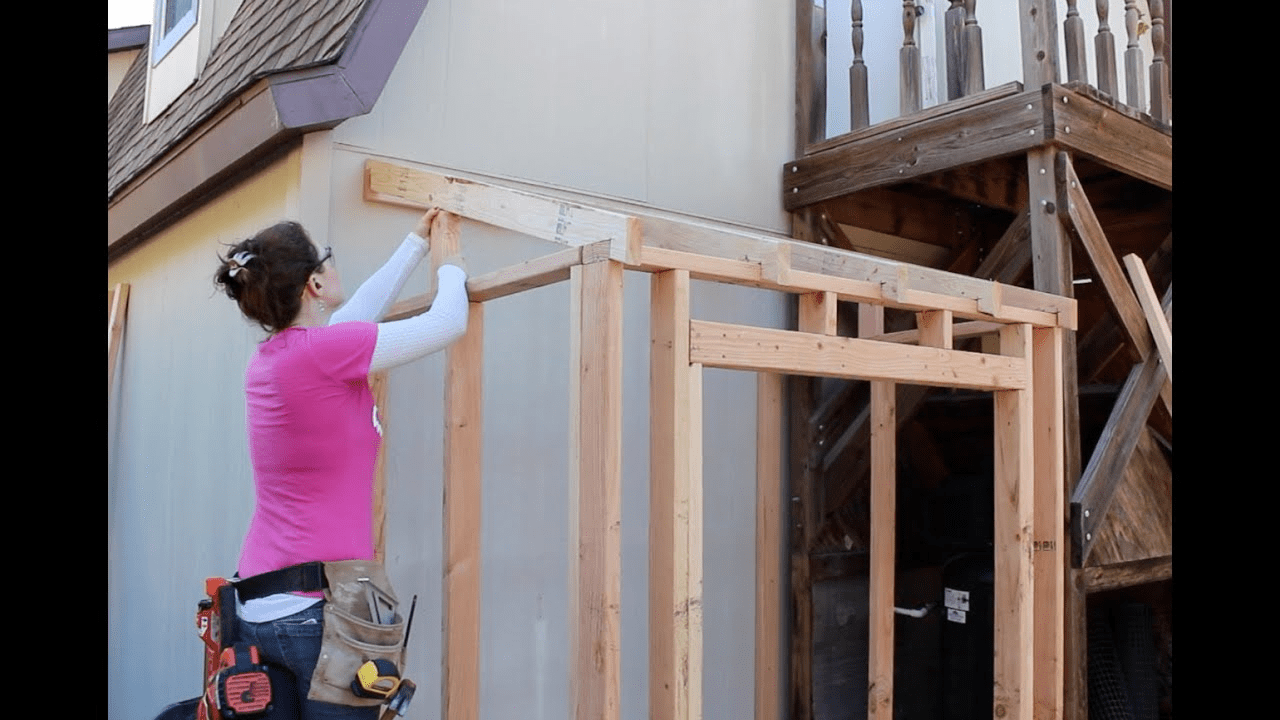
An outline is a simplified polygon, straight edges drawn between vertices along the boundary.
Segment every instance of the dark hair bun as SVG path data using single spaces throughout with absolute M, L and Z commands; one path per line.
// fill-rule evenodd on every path
M 276 224 L 231 247 L 225 257 L 219 256 L 220 263 L 214 277 L 215 283 L 231 298 L 237 302 L 242 312 L 269 332 L 277 332 L 291 325 L 296 319 L 301 307 L 301 295 L 307 281 L 320 267 L 319 255 L 306 232 L 297 222 L 288 221 Z

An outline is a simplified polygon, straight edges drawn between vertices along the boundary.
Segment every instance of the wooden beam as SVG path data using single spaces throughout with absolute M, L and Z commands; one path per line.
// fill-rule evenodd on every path
M 1065 498 L 1063 366 L 1062 362 L 1064 331 L 1057 328 L 1038 328 L 1032 331 L 1032 406 L 1034 421 L 1034 442 L 1033 573 L 1034 659 L 1033 697 L 1034 717 L 1038 720 L 1059 720 L 1063 717 L 1065 592 L 1066 542 L 1065 525 L 1066 509 Z
M 1034 623 L 1032 554 L 1034 486 L 1034 417 L 1031 393 L 1029 387 L 1022 389 L 994 393 L 995 444 L 994 583 L 994 682 L 993 711 L 996 718 L 1031 718 L 1032 712 L 1034 664 L 1026 660 L 1034 656 Z M 1000 350 L 1011 358 L 1031 360 L 1031 327 L 1023 325 L 1011 325 L 1001 329 Z M 1023 372 L 1029 374 L 1031 368 L 1023 365 Z
M 701 717 L 701 528 L 701 397 L 698 391 L 702 368 L 689 364 L 689 276 L 686 270 L 673 270 L 651 275 L 650 442 L 649 609 L 649 701 L 651 715 L 681 720 Z
M 1058 57 L 1056 9 L 1055 3 L 1044 0 L 1018 0 L 1023 83 L 1025 87 L 1034 88 L 1057 82 L 1057 61 Z
M 783 692 L 780 659 L 788 624 L 783 612 L 782 597 L 782 578 L 784 569 L 782 516 L 783 500 L 783 406 L 784 376 L 772 373 L 758 373 L 757 380 L 756 490 L 755 651 L 754 685 L 755 691 L 754 720 L 780 720 L 783 716 L 782 696 Z
M 936 310 L 917 313 L 917 320 L 919 336 L 919 345 L 947 349 L 953 348 L 953 332 L 952 313 L 948 310 Z
M 959 112 L 917 121 L 894 131 L 839 145 L 786 164 L 783 175 L 785 208 L 790 211 L 868 188 L 899 183 L 954 167 L 1018 153 L 1040 145 L 1046 141 L 1042 93 L 1037 90 L 994 100 Z
M 452 177 L 369 158 L 365 164 L 364 200 L 420 209 L 435 207 L 475 220 L 570 247 L 606 241 L 610 243 L 610 258 L 624 262 L 637 263 L 640 243 L 639 227 L 626 215 L 481 182 Z
M 951 340 L 987 335 L 997 333 L 1006 324 L 1002 323 L 981 321 L 973 321 L 952 324 Z M 921 342 L 919 329 L 908 330 L 869 336 L 867 339 L 883 342 L 930 345 L 931 343 Z
M 470 302 L 466 334 L 446 350 L 443 498 L 443 546 L 444 566 L 442 609 L 443 636 L 442 640 L 441 717 L 447 720 L 477 720 L 479 712 L 481 571 L 481 506 L 483 323 L 483 305 Z M 459 251 L 459 217 L 448 212 L 438 215 L 432 231 L 431 255 L 435 269 Z
M 1082 571 L 1088 592 L 1100 592 L 1171 579 L 1173 575 L 1172 568 L 1172 555 L 1158 557 L 1087 568 Z
M 1072 558 L 1078 568 L 1086 563 L 1100 524 L 1104 518 L 1119 481 L 1131 457 L 1166 378 L 1164 366 L 1153 357 L 1134 367 L 1119 396 L 1078 485 L 1071 498 L 1071 511 L 1074 546 L 1079 548 L 1078 558 Z
M 703 321 L 691 321 L 691 361 L 720 368 L 900 382 L 924 385 L 988 390 L 1007 389 L 1027 389 L 1027 363 L 1025 359 L 913 346 Z
M 574 267 L 571 272 L 574 300 L 572 371 L 571 489 L 573 550 L 570 555 L 571 598 L 570 695 L 575 720 L 617 720 L 620 716 L 620 523 L 621 507 L 622 265 L 611 260 Z
M 868 717 L 880 720 L 892 720 L 894 704 L 894 631 L 896 516 L 896 426 L 895 383 L 883 381 L 871 382 L 871 463 L 869 604 Z
M 108 395 L 110 396 L 125 323 L 130 287 L 129 283 L 117 283 L 108 294 Z
M 1123 260 L 1152 335 L 1161 360 L 1164 363 L 1169 382 L 1172 382 L 1172 344 L 1171 329 L 1161 306 L 1161 301 L 1153 287 L 1142 260 L 1136 254 L 1127 254 Z
M 1055 84 L 1047 90 L 1046 109 L 1052 116 L 1051 122 L 1052 140 L 1062 146 L 1086 156 L 1104 165 L 1167 190 L 1172 190 L 1172 135 L 1139 120 L 1128 116 L 1107 104 Z
M 386 443 L 380 441 L 376 457 L 373 487 L 373 526 L 375 558 L 385 563 L 386 534 Z M 377 422 L 376 428 L 380 436 L 385 438 L 386 420 L 387 385 L 388 381 L 386 370 L 369 375 L 369 383 L 374 402 Z
M 1078 178 L 1067 153 L 1059 152 L 1056 157 L 1056 168 L 1059 203 L 1065 211 L 1097 277 L 1104 289 L 1103 297 L 1124 332 L 1126 340 L 1135 360 L 1143 360 L 1152 353 L 1151 342 L 1141 308 L 1129 285 Z

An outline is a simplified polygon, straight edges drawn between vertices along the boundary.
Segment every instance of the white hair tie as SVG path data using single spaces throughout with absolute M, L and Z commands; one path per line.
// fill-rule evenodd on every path
M 256 257 L 256 255 L 247 251 L 241 251 L 232 256 L 228 262 L 230 268 L 229 272 L 229 276 L 233 278 L 241 271 L 248 262 Z

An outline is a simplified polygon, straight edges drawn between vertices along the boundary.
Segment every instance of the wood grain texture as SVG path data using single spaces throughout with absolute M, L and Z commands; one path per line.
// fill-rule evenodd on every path
M 1052 99 L 1049 109 L 1052 115 L 1050 132 L 1052 139 L 1061 146 L 1080 153 L 1104 165 L 1167 190 L 1172 190 L 1172 133 L 1129 116 L 1105 103 L 1057 85 L 1049 88 L 1048 97 Z
M 1065 331 L 1055 328 L 1037 328 L 1032 331 L 1032 408 L 1034 420 L 1033 569 L 1034 658 L 1033 699 L 1034 717 L 1038 720 L 1058 720 L 1063 717 L 1064 662 L 1065 574 L 1067 567 L 1065 479 L 1063 344 Z
M 1172 382 L 1172 344 L 1171 329 L 1162 309 L 1160 300 L 1146 271 L 1143 261 L 1136 254 L 1128 254 L 1122 259 L 1153 338 L 1155 346 L 1164 365 L 1170 382 Z
M 570 696 L 575 720 L 617 720 L 620 716 L 620 624 L 621 562 L 620 527 L 621 513 L 622 265 L 611 260 L 574 267 L 571 277 L 576 295 L 571 364 L 573 405 L 570 460 L 574 467 L 571 476 L 572 517 L 574 549 L 570 557 L 571 599 Z
M 1094 567 L 1172 555 L 1173 536 L 1172 485 L 1172 467 L 1153 431 L 1146 427 L 1141 433 L 1105 516 L 1098 526 L 1086 567 Z
M 917 319 L 919 335 L 919 345 L 947 349 L 953 348 L 953 333 L 952 312 L 945 310 L 936 310 L 917 313 Z
M 918 120 L 893 132 L 882 132 L 860 140 L 848 141 L 786 164 L 783 175 L 785 208 L 792 211 L 822 201 L 868 188 L 897 183 L 950 168 L 1016 153 L 1041 144 L 1045 141 L 1043 94 L 1037 90 L 997 99 L 956 112 Z
M 386 443 L 380 440 L 376 457 L 373 486 L 373 518 L 372 523 L 374 538 L 375 559 L 385 562 L 386 528 Z M 382 372 L 371 374 L 368 381 L 373 397 L 378 420 L 377 429 L 381 438 L 385 438 L 387 411 L 387 387 L 388 383 L 387 372 Z
M 691 321 L 690 360 L 712 367 L 901 382 L 933 386 L 979 389 L 1024 389 L 1028 386 L 1026 359 L 885 343 L 864 340 L 702 321 Z
M 686 270 L 673 270 L 651 275 L 650 312 L 650 469 L 649 582 L 649 701 L 652 715 L 682 720 L 701 717 L 701 572 L 701 459 L 701 403 L 694 391 L 702 370 L 689 364 L 689 276 Z
M 756 493 L 755 615 L 754 720 L 781 720 L 783 691 L 780 661 L 788 626 L 784 611 L 782 591 L 784 574 L 783 501 L 784 375 L 760 372 L 757 376 Z
M 1150 334 L 1141 308 L 1131 288 L 1077 176 L 1067 153 L 1059 152 L 1056 157 L 1056 166 L 1059 204 L 1066 212 L 1073 226 L 1074 234 L 1089 260 L 1095 276 L 1104 288 L 1103 298 L 1124 332 L 1126 342 L 1135 360 L 1147 359 L 1153 351 Z
M 415 208 L 438 207 L 451 213 L 567 246 L 576 246 L 605 241 L 610 243 L 610 257 L 625 262 L 637 262 L 638 258 L 631 257 L 638 246 L 638 230 L 625 215 L 491 184 L 451 177 L 391 163 L 370 159 L 365 164 L 364 200 Z
M 1164 556 L 1085 568 L 1082 573 L 1087 591 L 1092 593 L 1119 589 L 1147 583 L 1169 580 L 1173 577 L 1172 555 Z
M 894 613 L 896 562 L 896 440 L 897 426 L 894 382 L 876 381 L 871 383 L 871 462 L 869 603 L 868 718 L 892 720 L 894 704 Z
M 1007 391 L 994 393 L 995 484 L 994 543 L 994 678 L 993 711 L 996 718 L 1028 718 L 1032 716 L 1033 663 L 1025 661 L 1034 654 L 1033 558 L 1034 447 L 1032 394 L 1029 387 L 1024 391 Z M 1024 325 L 1010 325 L 1001 329 L 1000 350 L 1011 358 L 1031 360 L 1032 329 Z M 1030 366 L 1024 366 L 1023 371 L 1030 374 Z
M 1057 82 L 1057 69 L 1058 51 L 1057 38 L 1056 3 L 1051 0 L 1019 0 L 1018 4 L 1023 83 L 1028 89 Z

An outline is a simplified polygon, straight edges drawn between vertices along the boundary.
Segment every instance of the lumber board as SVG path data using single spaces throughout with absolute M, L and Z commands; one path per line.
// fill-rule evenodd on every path
M 622 265 L 611 260 L 578 266 L 571 271 L 575 317 L 570 368 L 572 374 L 573 428 L 571 435 L 572 550 L 570 554 L 571 601 L 570 694 L 575 720 L 618 720 L 620 716 L 621 472 L 622 330 Z
M 809 145 L 805 154 L 815 154 L 848 144 L 899 131 L 921 121 L 931 120 L 962 112 L 987 103 L 1022 93 L 1023 84 L 1014 80 L 996 87 L 958 99 L 935 105 L 908 116 L 901 116 Z
M 1172 190 L 1172 135 L 1137 119 L 1132 118 L 1108 105 L 1059 85 L 1047 89 L 1046 108 L 1052 115 L 1050 133 L 1054 141 L 1061 146 L 1080 153 L 1104 165 L 1167 190 Z
M 917 319 L 919 335 L 919 345 L 947 349 L 953 348 L 953 332 L 952 313 L 948 310 L 936 310 L 917 313 Z
M 1071 498 L 1073 545 L 1079 548 L 1079 555 L 1073 561 L 1077 568 L 1086 564 L 1100 524 L 1104 519 L 1117 487 L 1142 433 L 1166 377 L 1163 365 L 1153 357 L 1133 368 L 1104 427 L 1095 449 Z
M 789 450 L 790 483 L 789 542 L 789 574 L 791 609 L 793 620 L 790 636 L 790 676 L 787 717 L 793 720 L 813 720 L 812 696 L 814 615 L 812 601 L 812 575 L 809 551 L 816 533 L 820 515 L 816 495 L 820 475 L 813 454 L 815 428 L 810 418 L 815 406 L 815 380 L 809 377 L 790 375 L 788 379 L 788 408 L 790 435 Z
M 695 386 L 702 371 L 689 364 L 689 320 L 690 280 L 687 271 L 674 270 L 651 274 L 650 315 L 651 348 L 650 370 L 649 653 L 649 701 L 652 715 L 682 720 L 700 717 L 701 653 L 701 565 L 693 556 L 701 552 L 701 515 L 694 510 L 701 507 L 700 397 L 695 407 Z
M 443 541 L 444 575 L 442 583 L 442 638 L 441 717 L 447 720 L 477 720 L 479 713 L 481 570 L 481 505 L 483 322 L 483 305 L 469 302 L 467 333 L 446 350 L 443 491 Z M 460 218 L 444 211 L 437 216 L 432 231 L 431 257 L 435 268 L 459 251 Z
M 720 368 L 871 380 L 883 380 L 923 385 L 987 390 L 1027 388 L 1027 363 L 1025 359 L 879 342 L 857 339 L 704 321 L 691 321 L 690 353 L 692 362 Z
M 786 164 L 783 175 L 784 206 L 790 211 L 836 197 L 869 188 L 898 183 L 951 168 L 1018 153 L 1045 143 L 1044 95 L 1037 89 L 971 107 L 959 112 L 917 121 L 890 132 L 839 145 Z
M 1141 309 L 1085 193 L 1082 185 L 1074 170 L 1069 155 L 1065 152 L 1059 152 L 1056 157 L 1056 168 L 1059 203 L 1066 212 L 1078 239 L 1089 260 L 1095 275 L 1104 287 L 1103 297 L 1124 333 L 1125 339 L 1135 360 L 1144 360 L 1152 354 L 1150 335 Z
M 624 262 L 637 263 L 640 241 L 639 228 L 630 216 L 477 181 L 448 176 L 369 158 L 365 165 L 364 200 L 420 209 L 434 207 L 478 221 L 567 246 L 577 246 L 606 241 L 610 242 L 610 258 Z
M 375 559 L 385 562 L 386 527 L 386 443 L 380 441 L 376 456 L 373 486 L 373 518 L 372 522 L 374 541 Z M 376 427 L 381 438 L 385 438 L 386 433 L 387 371 L 370 374 L 368 382 L 374 401 L 377 422 Z
M 1161 302 L 1146 272 L 1145 265 L 1137 255 L 1131 253 L 1125 256 L 1123 260 L 1139 302 L 1154 340 L 1160 359 L 1164 363 L 1169 382 L 1172 383 L 1172 344 L 1171 329 L 1161 306 Z
M 130 288 L 129 283 L 117 283 L 108 293 L 108 395 L 110 395 L 121 344 L 127 311 Z
M 1091 593 L 1119 589 L 1149 583 L 1172 579 L 1173 575 L 1171 554 L 1159 557 L 1148 558 L 1120 563 L 1086 568 L 1082 571 L 1087 591 Z
M 1079 362 L 1080 378 L 1082 382 L 1090 383 L 1098 381 L 1100 374 L 1124 348 L 1122 337 L 1116 323 L 1110 314 L 1104 314 L 1097 319 L 1079 342 Z M 1170 233 L 1146 261 L 1147 274 L 1158 283 L 1171 289 L 1172 267 L 1172 233 Z
M 485 302 L 569 279 L 570 267 L 581 264 L 582 255 L 588 246 L 559 251 L 492 272 L 467 278 L 466 287 L 470 302 Z M 433 296 L 428 292 L 395 303 L 389 310 L 383 321 L 392 321 L 414 316 L 429 309 Z
M 1033 701 L 1034 717 L 1040 720 L 1057 720 L 1063 717 L 1064 689 L 1064 609 L 1066 540 L 1065 527 L 1066 508 L 1065 497 L 1063 366 L 1062 361 L 1064 331 L 1057 328 L 1037 328 L 1032 331 L 1032 406 L 1034 421 L 1034 442 L 1033 573 L 1034 656 Z
M 869 601 L 868 718 L 892 720 L 894 708 L 894 629 L 896 519 L 896 440 L 897 426 L 894 382 L 874 381 L 871 385 L 871 463 Z
M 780 658 L 787 626 L 781 592 L 784 567 L 782 523 L 783 491 L 783 410 L 784 376 L 772 373 L 758 373 L 757 378 L 756 493 L 755 613 L 754 720 L 781 720 L 783 691 Z
M 836 294 L 832 292 L 816 292 L 798 296 L 799 327 L 805 332 L 834 336 L 837 332 L 837 305 Z
M 1171 555 L 1173 550 L 1172 468 L 1153 428 L 1147 427 L 1141 434 L 1103 521 L 1098 528 L 1086 567 Z
M 994 547 L 994 677 L 993 710 L 995 717 L 1030 718 L 1033 705 L 1033 664 L 1025 660 L 1034 656 L 1033 515 L 1034 491 L 1034 412 L 1031 389 L 994 392 L 995 496 L 993 543 Z M 1025 325 L 1010 325 L 1001 329 L 1000 350 L 1011 358 L 1032 360 L 1032 329 Z M 1022 370 L 1029 375 L 1031 367 L 1024 365 Z
M 1022 157 L 1016 156 L 988 160 L 977 164 L 954 168 L 914 180 L 914 184 L 942 191 L 955 200 L 1015 212 L 1026 206 L 1026 186 L 1022 168 Z M 938 218 L 932 218 L 932 222 L 938 222 Z
M 992 334 L 997 333 L 1004 323 L 984 321 L 970 321 L 972 322 L 954 323 L 951 327 L 951 336 L 952 340 Z M 920 342 L 920 329 L 909 330 L 868 336 L 867 339 L 883 342 L 891 342 L 909 344 L 931 344 Z

